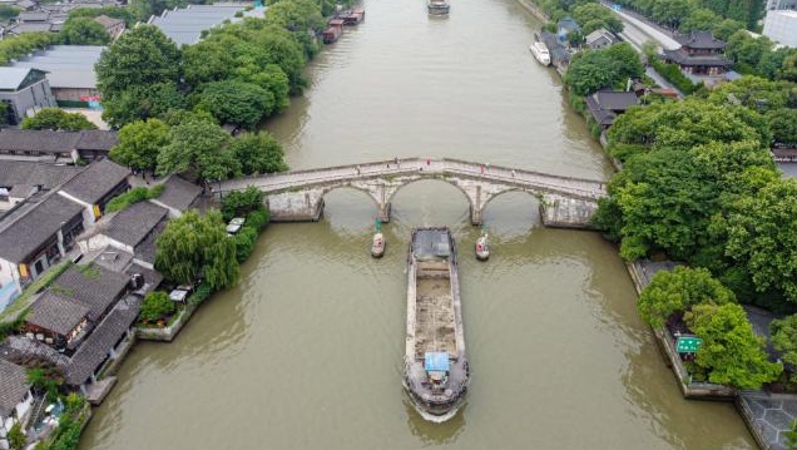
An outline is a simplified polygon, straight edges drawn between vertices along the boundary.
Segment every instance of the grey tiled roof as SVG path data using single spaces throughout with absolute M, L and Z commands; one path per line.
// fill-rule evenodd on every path
M 108 151 L 118 144 L 118 138 L 115 132 L 102 130 L 66 131 L 5 129 L 0 132 L 0 151 L 37 151 L 45 153 L 65 153 L 74 150 L 93 150 Z
M 0 90 L 8 90 L 12 91 L 17 90 L 28 75 L 31 69 L 30 68 L 0 67 Z
M 714 38 L 714 37 L 711 31 L 697 31 L 689 34 L 673 36 L 675 40 L 684 46 L 699 49 L 722 49 L 726 47 L 726 43 L 724 41 Z
M 65 336 L 77 327 L 89 313 L 89 308 L 84 305 L 77 303 L 48 290 L 39 297 L 32 305 L 26 317 L 28 323 Z
M 135 248 L 135 257 L 139 260 L 154 264 L 156 253 L 156 241 L 167 225 L 165 220 L 158 224 L 146 238 L 139 244 Z
M 0 151 L 37 151 L 45 153 L 62 153 L 69 152 L 75 149 L 79 134 L 75 132 L 44 130 L 29 130 L 5 129 L 0 132 Z
M 103 159 L 93 163 L 84 171 L 67 182 L 62 188 L 64 192 L 89 204 L 96 204 L 105 196 L 121 184 L 126 182 L 127 177 L 130 173 L 130 170 L 113 162 L 108 159 Z
M 99 59 L 102 52 L 106 47 L 98 46 L 55 45 L 44 51 L 37 52 L 29 58 L 12 63 L 14 67 L 29 67 L 47 71 L 47 78 L 52 88 L 75 88 L 96 89 L 97 82 L 94 66 Z
M 72 267 L 63 273 L 53 284 L 53 290 L 61 295 L 72 299 L 89 308 L 89 319 L 96 322 L 109 310 L 111 305 L 118 299 L 127 287 L 129 280 L 127 275 L 108 270 L 95 264 L 87 266 L 80 265 Z
M 84 130 L 79 132 L 79 138 L 76 144 L 76 148 L 79 150 L 96 150 L 109 151 L 119 143 L 117 132 L 105 130 Z
M 712 66 L 727 67 L 732 65 L 732 62 L 731 62 L 720 55 L 711 55 L 691 56 L 679 50 L 663 50 L 665 60 L 669 60 L 683 66 Z
M 112 216 L 108 217 L 107 221 L 98 228 L 98 232 L 110 238 L 128 245 L 135 247 L 140 244 L 161 221 L 166 217 L 168 210 L 149 202 L 145 201 L 136 203 Z
M 26 370 L 22 367 L 16 365 L 0 358 L 0 417 L 8 417 L 19 402 L 23 399 L 30 388 L 30 384 L 27 381 Z
M 98 325 L 87 339 L 78 349 L 72 357 L 66 371 L 66 380 L 69 385 L 79 386 L 86 382 L 97 369 L 101 366 L 108 356 L 110 351 L 132 325 L 138 316 L 140 305 L 139 298 L 132 296 L 128 296 L 117 304 L 102 322 Z
M 68 180 L 81 172 L 85 168 L 74 166 L 67 166 L 33 162 L 0 160 L 0 186 L 5 187 L 11 187 L 24 185 L 31 186 L 39 185 L 43 189 L 50 190 Z
M 71 221 L 81 214 L 83 210 L 82 206 L 57 194 L 53 193 L 30 209 L 22 216 L 11 222 L 0 221 L 0 258 L 16 263 L 25 262 L 28 257 L 56 234 L 59 229 L 66 223 Z
M 174 208 L 180 211 L 185 211 L 198 197 L 202 193 L 202 188 L 173 174 L 164 184 L 165 188 L 162 194 L 155 200 L 169 207 Z

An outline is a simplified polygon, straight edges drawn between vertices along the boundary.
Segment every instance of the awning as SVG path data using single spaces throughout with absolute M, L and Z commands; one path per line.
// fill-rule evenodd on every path
M 447 352 L 425 352 L 425 363 L 424 367 L 427 372 L 437 371 L 444 372 L 448 372 L 450 368 L 449 356 Z

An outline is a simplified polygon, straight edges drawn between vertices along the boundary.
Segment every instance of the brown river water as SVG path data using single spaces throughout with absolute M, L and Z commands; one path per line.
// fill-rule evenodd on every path
M 490 233 L 493 254 L 489 262 L 478 263 L 471 252 L 479 231 L 468 223 L 468 202 L 455 187 L 427 180 L 407 186 L 395 196 L 392 221 L 386 225 L 387 255 L 375 261 L 368 254 L 376 207 L 365 194 L 347 189 L 327 194 L 325 217 L 320 223 L 270 225 L 252 257 L 243 267 L 241 285 L 210 300 L 172 344 L 139 343 L 121 368 L 118 385 L 92 419 L 81 442 L 80 450 L 241 449 L 410 449 L 434 447 L 468 449 L 755 449 L 755 444 L 731 404 L 683 401 L 673 376 L 664 365 L 649 331 L 636 314 L 634 289 L 614 246 L 595 233 L 541 228 L 535 198 L 518 192 L 497 197 L 485 210 L 485 229 Z M 610 175 L 610 162 L 589 136 L 583 121 L 569 109 L 557 73 L 539 66 L 526 49 L 540 25 L 512 0 L 453 0 L 449 20 L 428 19 L 423 0 L 365 0 L 366 21 L 323 52 L 309 68 L 310 88 L 285 114 L 265 125 L 284 143 L 290 166 L 299 169 L 409 156 L 445 156 L 603 180 Z M 443 224 L 451 226 L 459 243 L 463 312 L 472 376 L 467 404 L 453 420 L 441 425 L 425 423 L 408 403 L 401 386 L 405 323 L 405 250 L 412 226 Z

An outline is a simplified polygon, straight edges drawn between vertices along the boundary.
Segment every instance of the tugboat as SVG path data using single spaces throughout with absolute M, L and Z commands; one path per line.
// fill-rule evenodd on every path
M 382 232 L 376 232 L 373 237 L 371 249 L 371 253 L 372 257 L 377 258 L 381 258 L 384 254 L 386 243 L 383 236 Z
M 485 261 L 489 259 L 490 255 L 489 245 L 488 240 L 488 233 L 483 233 L 481 237 L 477 241 L 475 247 L 475 251 L 477 259 L 481 261 Z
M 429 15 L 436 16 L 448 16 L 450 8 L 450 6 L 446 0 L 428 0 L 427 7 Z
M 469 368 L 466 353 L 459 290 L 458 270 L 455 244 L 448 227 L 433 228 L 418 228 L 413 231 L 408 253 L 408 270 L 406 344 L 404 376 L 403 383 L 415 408 L 425 420 L 441 423 L 452 418 L 463 404 L 469 381 Z

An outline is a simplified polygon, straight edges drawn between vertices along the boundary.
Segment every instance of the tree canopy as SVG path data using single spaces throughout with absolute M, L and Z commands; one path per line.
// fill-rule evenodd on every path
M 113 160 L 120 164 L 139 170 L 155 170 L 157 163 L 157 157 L 161 149 L 169 144 L 169 135 L 170 127 L 162 121 L 153 118 L 145 121 L 136 121 L 123 126 L 119 133 L 119 144 L 111 150 L 110 155 Z
M 768 362 L 764 347 L 764 338 L 755 334 L 743 308 L 734 302 L 721 305 L 709 304 L 696 305 L 683 316 L 691 331 L 702 339 L 703 343 L 696 353 L 695 366 L 706 373 L 708 381 L 713 383 L 732 386 L 743 389 L 758 389 L 765 383 L 775 380 L 782 371 L 782 365 Z
M 40 130 L 46 129 L 53 130 L 73 131 L 94 129 L 98 128 L 83 115 L 79 113 L 70 113 L 57 108 L 43 108 L 32 117 L 24 118 L 21 124 L 21 129 Z
M 142 87 L 162 83 L 178 84 L 180 75 L 180 52 L 174 42 L 169 39 L 155 25 L 140 25 L 121 35 L 102 55 L 95 67 L 98 87 L 104 99 L 111 98 L 120 94 L 131 87 Z
M 283 158 L 284 156 L 282 146 L 267 132 L 260 132 L 258 133 L 246 133 L 232 140 L 229 145 L 229 149 L 241 164 L 241 170 L 243 174 L 261 174 L 286 171 L 288 168 Z
M 600 28 L 604 28 L 613 33 L 620 33 L 623 29 L 623 24 L 615 14 L 609 9 L 597 3 L 587 3 L 578 6 L 573 9 L 573 17 L 580 25 L 583 34 L 587 35 Z
M 235 241 L 228 238 L 221 215 L 218 211 L 212 210 L 202 217 L 195 210 L 189 210 L 179 218 L 169 221 L 164 231 L 158 238 L 156 242 L 157 249 L 155 267 L 167 278 L 179 283 L 193 285 L 199 277 L 214 290 L 223 289 L 234 285 L 239 277 L 239 265 L 236 259 Z
M 172 127 L 169 133 L 169 144 L 162 148 L 157 157 L 157 174 L 162 175 L 186 172 L 202 180 L 207 182 L 227 179 L 240 174 L 240 163 L 232 152 L 226 147 L 231 137 L 217 125 L 201 120 L 193 119 L 181 123 Z
M 228 123 L 238 125 L 251 130 L 266 116 L 270 115 L 276 106 L 273 94 L 255 84 L 234 80 L 227 80 L 203 84 L 197 108 L 210 112 L 222 124 Z
M 789 365 L 789 371 L 792 373 L 791 378 L 791 382 L 797 382 L 797 314 L 780 319 L 773 320 L 770 325 L 771 341 L 774 348 L 783 353 L 780 360 Z
M 565 82 L 576 96 L 587 96 L 603 88 L 619 87 L 624 86 L 629 78 L 640 78 L 644 72 L 644 68 L 638 55 L 629 44 L 623 43 L 596 51 L 586 50 L 576 54 L 566 73 Z
M 679 266 L 672 271 L 661 271 L 656 274 L 649 285 L 645 288 L 640 296 L 638 304 L 640 316 L 654 328 L 661 328 L 673 314 L 690 310 L 694 306 L 709 303 L 719 305 L 736 302 L 734 294 L 717 280 L 713 278 L 708 270 L 700 268 L 690 268 Z
M 64 24 L 60 34 L 62 43 L 68 45 L 105 45 L 110 41 L 110 37 L 106 31 L 103 25 L 91 18 L 85 17 L 74 17 L 68 19 Z

